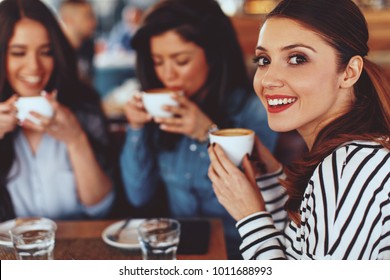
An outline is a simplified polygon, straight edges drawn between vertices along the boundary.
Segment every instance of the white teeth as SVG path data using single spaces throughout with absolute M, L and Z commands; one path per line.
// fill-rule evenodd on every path
M 41 81 L 41 80 L 40 76 L 22 76 L 21 79 L 27 82 L 32 83 L 37 83 Z
M 293 103 L 298 99 L 294 98 L 286 98 L 280 99 L 282 98 L 276 99 L 269 99 L 271 98 L 267 99 L 268 104 L 271 106 L 281 105 L 285 104 L 289 104 Z

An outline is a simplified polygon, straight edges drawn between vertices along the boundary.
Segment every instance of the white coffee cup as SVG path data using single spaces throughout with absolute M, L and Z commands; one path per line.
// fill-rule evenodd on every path
M 253 130 L 248 129 L 244 128 L 229 128 L 225 129 L 222 129 L 209 133 L 210 144 L 216 143 L 221 146 L 224 151 L 230 160 L 237 166 L 241 164 L 243 157 L 247 154 L 251 154 L 253 149 L 254 143 L 254 138 L 255 134 Z
M 164 88 L 159 89 L 155 89 L 144 91 L 142 95 L 142 99 L 146 110 L 151 116 L 156 117 L 172 117 L 173 115 L 172 113 L 165 110 L 161 107 L 168 105 L 169 106 L 178 106 L 178 102 L 173 99 L 171 95 L 175 93 L 174 91 Z
M 35 96 L 31 97 L 21 97 L 14 103 L 18 111 L 17 118 L 21 121 L 27 119 L 37 124 L 40 124 L 40 120 L 30 114 L 30 112 L 35 112 L 41 115 L 49 118 L 53 116 L 54 112 L 53 108 L 49 102 L 45 97 L 41 96 Z

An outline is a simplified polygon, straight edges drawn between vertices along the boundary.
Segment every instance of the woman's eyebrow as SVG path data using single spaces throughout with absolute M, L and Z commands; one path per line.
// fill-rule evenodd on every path
M 283 51 L 288 50 L 289 50 L 300 47 L 302 48 L 306 48 L 309 49 L 314 52 L 317 53 L 317 51 L 313 48 L 307 45 L 303 44 L 294 44 L 286 46 L 280 49 Z M 257 46 L 256 49 L 257 50 L 263 51 L 267 51 L 267 49 L 261 46 Z
M 282 50 L 288 50 L 301 47 L 301 48 L 305 48 L 309 49 L 314 52 L 317 53 L 317 52 L 313 47 L 303 44 L 291 44 L 293 45 L 289 45 L 282 48 Z
M 8 47 L 13 48 L 27 48 L 27 45 L 23 44 L 21 44 L 15 43 L 17 44 L 12 44 Z M 49 43 L 44 43 L 46 44 L 42 44 L 42 45 L 38 47 L 41 48 L 51 47 L 51 44 Z

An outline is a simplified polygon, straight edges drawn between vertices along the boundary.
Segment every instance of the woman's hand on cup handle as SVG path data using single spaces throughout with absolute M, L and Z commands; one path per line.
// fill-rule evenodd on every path
M 143 127 L 144 125 L 152 120 L 152 116 L 149 115 L 146 111 L 143 104 L 141 93 L 136 93 L 127 103 L 124 108 L 124 112 L 127 119 L 130 125 L 133 129 L 138 129 Z
M 208 116 L 203 113 L 197 104 L 188 99 L 185 95 L 175 94 L 174 93 L 173 97 L 179 104 L 179 106 L 164 106 L 163 109 L 175 115 L 175 117 L 167 118 L 156 118 L 155 121 L 160 124 L 160 128 L 165 131 L 172 133 L 184 134 L 191 138 L 196 139 L 199 141 L 203 141 L 207 139 L 207 135 L 208 129 L 213 123 Z
M 17 125 L 18 120 L 17 119 L 17 110 L 15 106 L 15 103 L 17 99 L 17 95 L 13 95 L 4 102 L 0 102 L 0 139 L 2 139 L 6 133 L 7 133 L 14 130 Z
M 243 162 L 244 173 L 231 162 L 218 144 L 210 145 L 208 150 L 210 158 L 211 164 L 208 171 L 208 175 L 211 181 L 215 193 L 219 201 L 236 221 L 240 220 L 247 216 L 257 212 L 266 210 L 263 198 L 260 191 L 257 186 L 255 179 L 255 172 L 247 156 L 244 157 Z
M 264 146 L 257 136 L 255 136 L 255 139 L 254 150 L 252 154 L 252 158 L 254 158 L 253 163 L 259 167 L 259 168 L 254 169 L 256 170 L 256 177 L 257 177 L 264 174 L 265 173 L 272 173 L 277 171 L 281 168 L 281 164 L 280 163 L 273 155 L 268 149 L 268 148 Z

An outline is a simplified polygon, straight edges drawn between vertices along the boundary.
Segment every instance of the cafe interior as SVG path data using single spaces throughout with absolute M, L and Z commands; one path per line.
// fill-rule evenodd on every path
M 104 111 L 109 121 L 109 129 L 111 141 L 110 155 L 115 163 L 115 171 L 117 198 L 111 213 L 105 220 L 57 221 L 56 240 L 54 251 L 54 259 L 142 259 L 135 228 L 143 218 L 162 217 L 167 215 L 167 206 L 164 200 L 164 189 L 157 195 L 157 199 L 142 208 L 135 208 L 127 202 L 122 185 L 118 160 L 124 140 L 127 123 L 123 113 L 123 106 L 139 89 L 135 71 L 135 53 L 131 51 L 126 52 L 118 47 L 109 45 L 110 32 L 119 21 L 121 13 L 125 6 L 137 2 L 145 2 L 141 9 L 144 12 L 153 1 L 92 0 L 92 5 L 98 21 L 93 41 L 94 46 L 93 63 L 93 75 L 89 82 L 97 91 L 101 98 Z M 271 10 L 277 4 L 278 0 L 219 0 L 222 9 L 230 18 L 236 31 L 247 66 L 248 75 L 252 79 L 256 68 L 252 60 L 260 26 L 265 14 Z M 192 259 L 227 259 L 223 229 L 221 221 L 217 219 L 194 218 L 182 220 L 182 232 L 177 259 L 187 260 Z M 369 45 L 370 49 L 369 58 L 380 66 L 390 81 L 390 0 L 360 0 L 356 2 L 361 8 L 366 18 L 370 32 Z M 305 152 L 306 148 L 303 141 L 297 133 L 293 131 L 279 134 L 274 154 L 281 163 L 289 164 Z M 10 247 L 1 246 L 0 259 L 14 259 L 14 255 Z M 44 0 L 54 10 L 58 9 L 60 1 L 52 0 Z M 115 240 L 108 236 L 116 233 L 121 234 L 122 242 L 118 242 L 118 236 Z M 194 240 L 201 240 L 201 244 L 194 244 Z
M 113 140 L 116 144 L 113 153 L 118 155 L 119 151 L 115 149 L 121 146 L 123 139 L 123 117 L 121 113 L 121 107 L 124 101 L 131 90 L 137 89 L 137 84 L 129 75 L 135 75 L 134 66 L 114 67 L 109 66 L 100 68 L 101 64 L 99 64 L 101 57 L 97 54 L 98 58 L 95 57 L 96 74 L 94 83 L 102 95 L 103 105 L 108 115 L 111 119 L 111 128 Z M 273 9 L 278 1 L 274 0 L 220 0 L 219 3 L 226 14 L 229 15 L 237 34 L 247 66 L 248 75 L 252 80 L 255 70 L 255 66 L 252 61 L 254 53 L 254 48 L 257 42 L 258 32 L 265 14 Z M 379 1 L 371 0 L 354 1 L 360 6 L 366 18 L 370 34 L 369 41 L 369 46 L 370 50 L 368 57 L 382 68 L 387 77 L 390 78 L 390 0 Z M 306 147 L 299 134 L 294 131 L 292 132 L 280 133 L 274 153 L 278 160 L 284 164 L 290 163 L 301 155 L 306 151 Z M 110 80 L 105 83 L 102 82 L 106 80 Z M 112 80 L 110 76 L 115 76 Z

